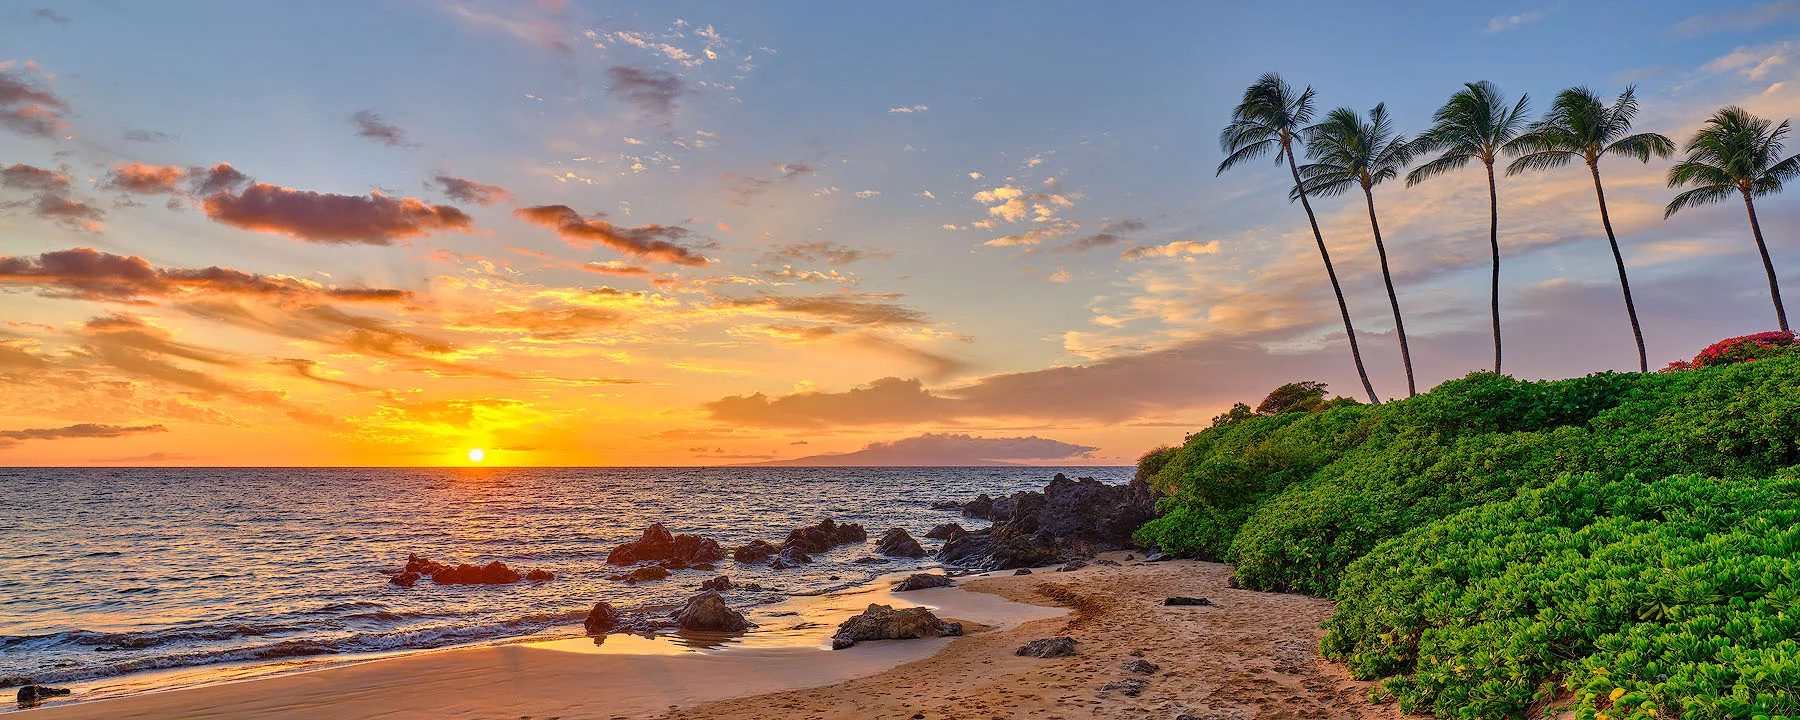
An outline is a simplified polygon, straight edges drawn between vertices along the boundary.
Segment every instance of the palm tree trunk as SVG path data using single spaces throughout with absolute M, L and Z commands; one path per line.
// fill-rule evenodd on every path
M 1742 192 L 1759 252 L 1769 281 L 1771 295 L 1777 315 L 1779 330 L 1788 331 L 1789 327 L 1780 295 L 1776 273 L 1774 269 L 1761 232 L 1760 227 L 1750 193 Z
M 1495 356 L 1493 373 L 1501 374 L 1502 346 L 1499 291 L 1500 287 L 1500 254 L 1497 231 L 1497 192 L 1494 172 L 1493 161 L 1483 159 L 1486 168 L 1490 202 L 1490 242 L 1492 254 L 1492 277 L 1491 310 Z
M 1602 185 L 1596 162 L 1588 162 L 1596 190 L 1602 220 L 1616 265 L 1624 297 L 1625 304 L 1635 341 L 1640 364 L 1640 372 L 1648 372 L 1646 349 L 1628 280 L 1626 267 L 1611 223 Z
M 1409 397 L 1417 395 L 1412 364 L 1401 313 L 1391 276 L 1386 252 L 1378 222 L 1370 186 L 1363 185 L 1375 244 L 1377 249 L 1384 281 L 1392 309 L 1407 382 Z
M 1314 214 L 1307 199 L 1290 144 L 1284 140 L 1283 147 L 1288 159 L 1296 190 L 1306 215 L 1329 277 L 1346 329 L 1348 341 L 1361 382 L 1372 404 L 1380 404 L 1368 376 L 1359 348 L 1356 335 L 1343 293 Z

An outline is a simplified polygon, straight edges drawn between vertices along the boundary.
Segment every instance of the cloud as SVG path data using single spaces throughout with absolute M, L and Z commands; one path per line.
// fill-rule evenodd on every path
M 34 258 L 0 256 L 0 286 L 35 288 L 39 294 L 50 297 L 119 302 L 143 303 L 145 299 L 208 295 L 248 296 L 279 300 L 362 302 L 398 302 L 411 298 L 410 291 L 384 288 L 338 288 L 290 277 L 255 274 L 215 266 L 198 269 L 154 267 L 142 257 L 117 255 L 83 247 L 43 253 Z
M 1673 29 L 1677 35 L 1692 36 L 1727 30 L 1750 30 L 1800 19 L 1800 3 L 1792 0 L 1755 5 L 1745 9 L 1693 16 L 1676 24 Z
M 125 132 L 122 137 L 129 142 L 152 143 L 169 142 L 179 138 L 166 132 L 137 129 L 133 129 Z
M 1051 219 L 1046 225 L 1023 232 L 997 238 L 984 242 L 983 246 L 1000 247 L 1035 246 L 1049 240 L 1069 235 L 1078 227 L 1075 223 L 1058 219 Z
M 1512 15 L 1497 16 L 1489 20 L 1486 26 L 1485 33 L 1492 34 L 1507 31 L 1537 22 L 1545 16 L 1542 11 L 1533 10 Z
M 512 202 L 514 198 L 511 192 L 500 186 L 482 183 L 471 180 L 439 174 L 432 179 L 443 189 L 446 196 L 455 201 L 483 206 L 489 206 L 503 202 Z
M 779 245 L 764 255 L 765 261 L 776 262 L 806 261 L 815 262 L 823 262 L 836 266 L 846 265 L 867 259 L 886 259 L 892 257 L 891 253 L 858 249 L 831 242 L 812 242 L 810 243 L 795 243 Z
M 448 231 L 468 231 L 472 229 L 472 218 L 460 209 L 447 205 L 429 205 L 415 198 L 395 198 L 374 192 L 367 196 L 352 196 L 299 190 L 263 183 L 255 183 L 239 193 L 219 192 L 208 196 L 203 203 L 206 214 L 217 222 L 252 231 L 287 235 L 298 240 L 327 244 L 389 245 L 398 240 Z
M 24 164 L 13 164 L 0 171 L 0 187 L 32 193 L 32 198 L 26 201 L 0 202 L 0 207 L 25 207 L 34 216 L 60 224 L 72 229 L 99 233 L 105 214 L 103 210 L 71 197 L 71 180 L 66 173 Z
M 922 312 L 912 308 L 887 302 L 892 296 L 848 295 L 815 295 L 802 297 L 768 296 L 751 299 L 724 300 L 724 306 L 742 308 L 759 308 L 817 318 L 848 325 L 881 327 L 918 325 L 927 321 L 927 316 Z
M 204 196 L 222 192 L 234 191 L 249 182 L 250 178 L 227 163 L 219 163 L 209 167 L 195 167 L 189 169 L 190 189 L 194 194 Z
M 351 115 L 350 120 L 357 128 L 357 135 L 391 147 L 418 147 L 407 139 L 405 132 L 399 126 L 386 122 L 379 114 L 369 110 L 361 110 Z
M 772 398 L 763 393 L 726 397 L 703 405 L 713 420 L 759 426 L 813 427 L 832 425 L 865 425 L 932 421 L 951 413 L 953 401 L 931 395 L 917 379 L 907 380 L 889 377 L 842 393 L 808 391 Z
M 928 106 L 921 104 L 917 104 L 909 106 L 892 107 L 887 111 L 890 113 L 904 114 L 923 113 L 929 110 Z
M 48 22 L 65 25 L 71 22 L 70 18 L 59 14 L 49 8 L 40 8 L 33 11 L 31 15 L 34 20 L 42 22 Z
M 1127 234 L 1144 231 L 1147 227 L 1142 221 L 1134 219 L 1103 222 L 1101 232 L 1079 238 L 1068 244 L 1058 248 L 1056 252 L 1077 253 L 1100 247 L 1108 247 L 1128 240 Z
M 0 431 L 0 448 L 12 447 L 24 440 L 45 440 L 79 438 L 114 438 L 137 434 L 167 432 L 167 428 L 161 424 L 153 425 L 127 426 L 87 423 L 57 428 L 52 428 Z
M 40 86 L 38 78 L 45 76 L 35 63 L 26 63 L 23 70 L 16 70 L 14 61 L 0 62 L 0 125 L 22 134 L 53 138 L 59 130 L 67 125 L 61 115 L 69 110 L 68 102 L 48 89 Z
M 1219 254 L 1221 244 L 1216 240 L 1204 242 L 1183 240 L 1155 246 L 1148 245 L 1129 248 L 1121 254 L 1121 258 L 1127 260 L 1135 260 L 1147 258 L 1169 258 L 1207 254 Z
M 666 122 L 677 113 L 676 100 L 687 91 L 680 77 L 666 71 L 632 66 L 612 66 L 605 71 L 609 81 L 608 92 L 615 96 L 623 98 L 646 115 Z
M 187 170 L 177 166 L 157 166 L 134 162 L 116 165 L 101 183 L 101 187 L 127 193 L 149 195 L 174 193 L 179 192 L 179 184 L 187 175 Z
M 593 244 L 603 245 L 619 253 L 665 263 L 688 266 L 703 266 L 710 261 L 704 255 L 673 242 L 689 237 L 690 232 L 681 226 L 648 225 L 632 228 L 616 226 L 603 220 L 604 214 L 584 219 L 579 213 L 565 205 L 546 205 L 516 209 L 515 215 L 528 222 L 553 229 L 559 237 L 577 247 Z
M 813 456 L 766 464 L 775 465 L 829 466 L 965 466 L 999 464 L 1025 460 L 1056 461 L 1088 457 L 1100 448 L 1063 442 L 1036 436 L 1020 437 L 980 437 L 966 434 L 926 433 L 921 435 L 890 441 L 871 442 L 860 450 L 848 453 Z
M 1754 81 L 1762 80 L 1771 72 L 1778 68 L 1789 64 L 1796 50 L 1794 43 L 1785 41 L 1758 46 L 1739 46 L 1729 53 L 1711 60 L 1700 67 L 1700 72 L 1715 73 L 1735 70 L 1746 79 Z

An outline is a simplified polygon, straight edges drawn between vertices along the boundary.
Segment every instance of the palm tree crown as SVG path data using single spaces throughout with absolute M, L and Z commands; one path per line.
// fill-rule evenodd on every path
M 1414 141 L 1414 152 L 1421 154 L 1442 151 L 1439 157 L 1416 168 L 1407 175 L 1407 186 L 1465 167 L 1471 160 L 1479 159 L 1490 165 L 1504 152 L 1518 153 L 1517 136 L 1525 129 L 1529 96 L 1524 95 L 1509 108 L 1502 92 L 1489 81 L 1480 81 L 1467 84 L 1433 115 L 1433 126 Z
M 1305 193 L 1326 197 L 1337 196 L 1356 186 L 1366 189 L 1396 177 L 1413 159 L 1415 151 L 1406 138 L 1397 134 L 1383 104 L 1377 104 L 1366 122 L 1351 108 L 1339 108 L 1329 112 L 1324 121 L 1305 130 L 1308 156 L 1314 161 L 1299 168 Z
M 1677 195 L 1665 208 L 1665 218 L 1689 207 L 1725 201 L 1733 192 L 1757 197 L 1780 192 L 1785 181 L 1800 174 L 1800 155 L 1778 160 L 1783 152 L 1783 141 L 1790 129 L 1788 120 L 1775 125 L 1771 120 L 1755 116 L 1740 107 L 1732 106 L 1719 110 L 1685 145 L 1687 157 L 1671 168 L 1668 178 L 1669 187 L 1695 186 Z
M 1593 166 L 1605 155 L 1620 155 L 1646 163 L 1653 157 L 1668 157 L 1674 150 L 1674 143 L 1667 137 L 1657 133 L 1630 133 L 1634 117 L 1638 110 L 1634 88 L 1628 86 L 1610 107 L 1586 87 L 1569 88 L 1558 95 L 1547 115 L 1529 127 L 1528 132 L 1518 138 L 1516 146 L 1525 152 L 1508 166 L 1507 175 L 1514 175 L 1533 170 L 1545 170 L 1563 166 L 1578 158 Z
M 1309 87 L 1298 93 L 1277 74 L 1270 73 L 1262 76 L 1246 89 L 1242 101 L 1234 109 L 1231 120 L 1220 135 L 1220 146 L 1229 154 L 1218 166 L 1216 174 L 1274 151 L 1277 164 L 1290 158 L 1293 141 L 1302 137 L 1306 124 L 1312 117 L 1313 90 Z

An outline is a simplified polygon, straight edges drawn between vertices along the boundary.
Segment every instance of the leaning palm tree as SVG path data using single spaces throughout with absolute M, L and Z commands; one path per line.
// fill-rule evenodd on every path
M 1324 121 L 1306 130 L 1308 155 L 1312 162 L 1297 169 L 1302 181 L 1291 193 L 1297 198 L 1301 193 L 1333 198 L 1358 185 L 1365 196 L 1375 245 L 1393 315 L 1410 397 L 1417 394 L 1408 344 L 1372 195 L 1373 186 L 1397 176 L 1411 161 L 1413 154 L 1407 139 L 1396 134 L 1383 104 L 1377 104 L 1366 122 L 1351 108 L 1338 108 L 1329 113 Z
M 1509 107 L 1501 91 L 1489 81 L 1466 83 L 1465 89 L 1457 92 L 1433 116 L 1434 125 L 1414 141 L 1414 151 L 1419 154 L 1441 153 L 1437 158 L 1418 167 L 1407 175 L 1407 186 L 1413 186 L 1423 181 L 1464 167 L 1473 160 L 1480 160 L 1486 169 L 1490 204 L 1490 243 L 1492 254 L 1492 294 L 1491 305 L 1495 353 L 1494 372 L 1500 374 L 1502 353 L 1499 294 L 1500 258 L 1498 239 L 1497 198 L 1494 165 L 1502 152 L 1517 154 L 1516 137 L 1525 127 L 1529 96 L 1521 96 L 1517 103 Z
M 1628 86 L 1610 107 L 1586 87 L 1571 88 L 1559 93 L 1546 117 L 1533 124 L 1518 142 L 1527 152 L 1509 164 L 1508 176 L 1532 170 L 1545 170 L 1563 166 L 1578 158 L 1586 163 L 1594 182 L 1602 223 L 1612 249 L 1640 362 L 1640 372 L 1648 372 L 1646 350 L 1627 276 L 1627 270 L 1611 223 L 1597 162 L 1605 155 L 1620 155 L 1646 163 L 1654 156 L 1667 158 L 1674 150 L 1673 141 L 1658 133 L 1631 133 L 1632 120 L 1638 109 L 1633 87 Z
M 1775 272 L 1758 223 L 1753 198 L 1780 192 L 1785 181 L 1800 174 L 1800 155 L 1781 159 L 1783 140 L 1789 130 L 1788 120 L 1774 126 L 1771 120 L 1754 116 L 1742 108 L 1731 106 L 1719 110 L 1686 144 L 1687 157 L 1670 169 L 1668 180 L 1669 187 L 1694 186 L 1676 196 L 1666 207 L 1665 218 L 1685 208 L 1724 201 L 1736 190 L 1745 203 L 1754 237 L 1765 269 L 1780 330 L 1789 330 Z
M 1220 135 L 1220 145 L 1228 154 L 1218 167 L 1216 174 L 1274 151 L 1276 162 L 1287 161 L 1297 192 L 1297 197 L 1306 213 L 1342 316 L 1357 372 L 1372 403 L 1379 404 L 1361 357 L 1350 313 L 1315 216 L 1305 193 L 1295 158 L 1293 144 L 1304 139 L 1304 130 L 1312 115 L 1313 90 L 1309 87 L 1297 94 L 1290 85 L 1277 74 L 1270 73 L 1262 76 L 1246 90 L 1240 103 L 1234 108 L 1231 121 Z

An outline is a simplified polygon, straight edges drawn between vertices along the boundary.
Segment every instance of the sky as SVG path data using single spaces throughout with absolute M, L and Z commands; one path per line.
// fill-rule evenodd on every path
M 1488 79 L 1541 112 L 1560 89 L 1585 84 L 1607 99 L 1634 83 L 1642 106 L 1636 127 L 1684 141 L 1713 110 L 1732 103 L 1780 120 L 1800 112 L 1800 2 L 1411 3 L 1373 14 L 1348 4 L 862 3 L 660 3 L 379 0 L 305 3 L 10 3 L 0 10 L 0 465 L 466 465 L 475 447 L 489 465 L 724 465 L 835 455 L 881 463 L 1126 464 L 1287 381 L 1320 380 L 1341 395 L 1361 395 L 1337 308 L 1285 168 L 1260 161 L 1217 177 L 1218 136 L 1243 88 L 1267 71 L 1317 91 L 1317 112 L 1385 103 L 1402 133 L 1415 134 L 1461 83 Z M 1636 356 L 1588 175 L 1579 167 L 1499 179 L 1506 371 L 1530 380 L 1636 368 Z M 1662 219 L 1668 160 L 1605 159 L 1601 167 L 1654 368 L 1720 339 L 1774 328 L 1767 287 L 1741 204 L 1721 204 Z M 1478 166 L 1413 187 L 1388 182 L 1374 191 L 1421 390 L 1490 364 L 1486 182 Z M 1404 397 L 1397 342 L 1360 196 L 1315 201 L 1378 395 Z M 1757 208 L 1782 282 L 1800 289 L 1800 195 L 1765 197 Z

